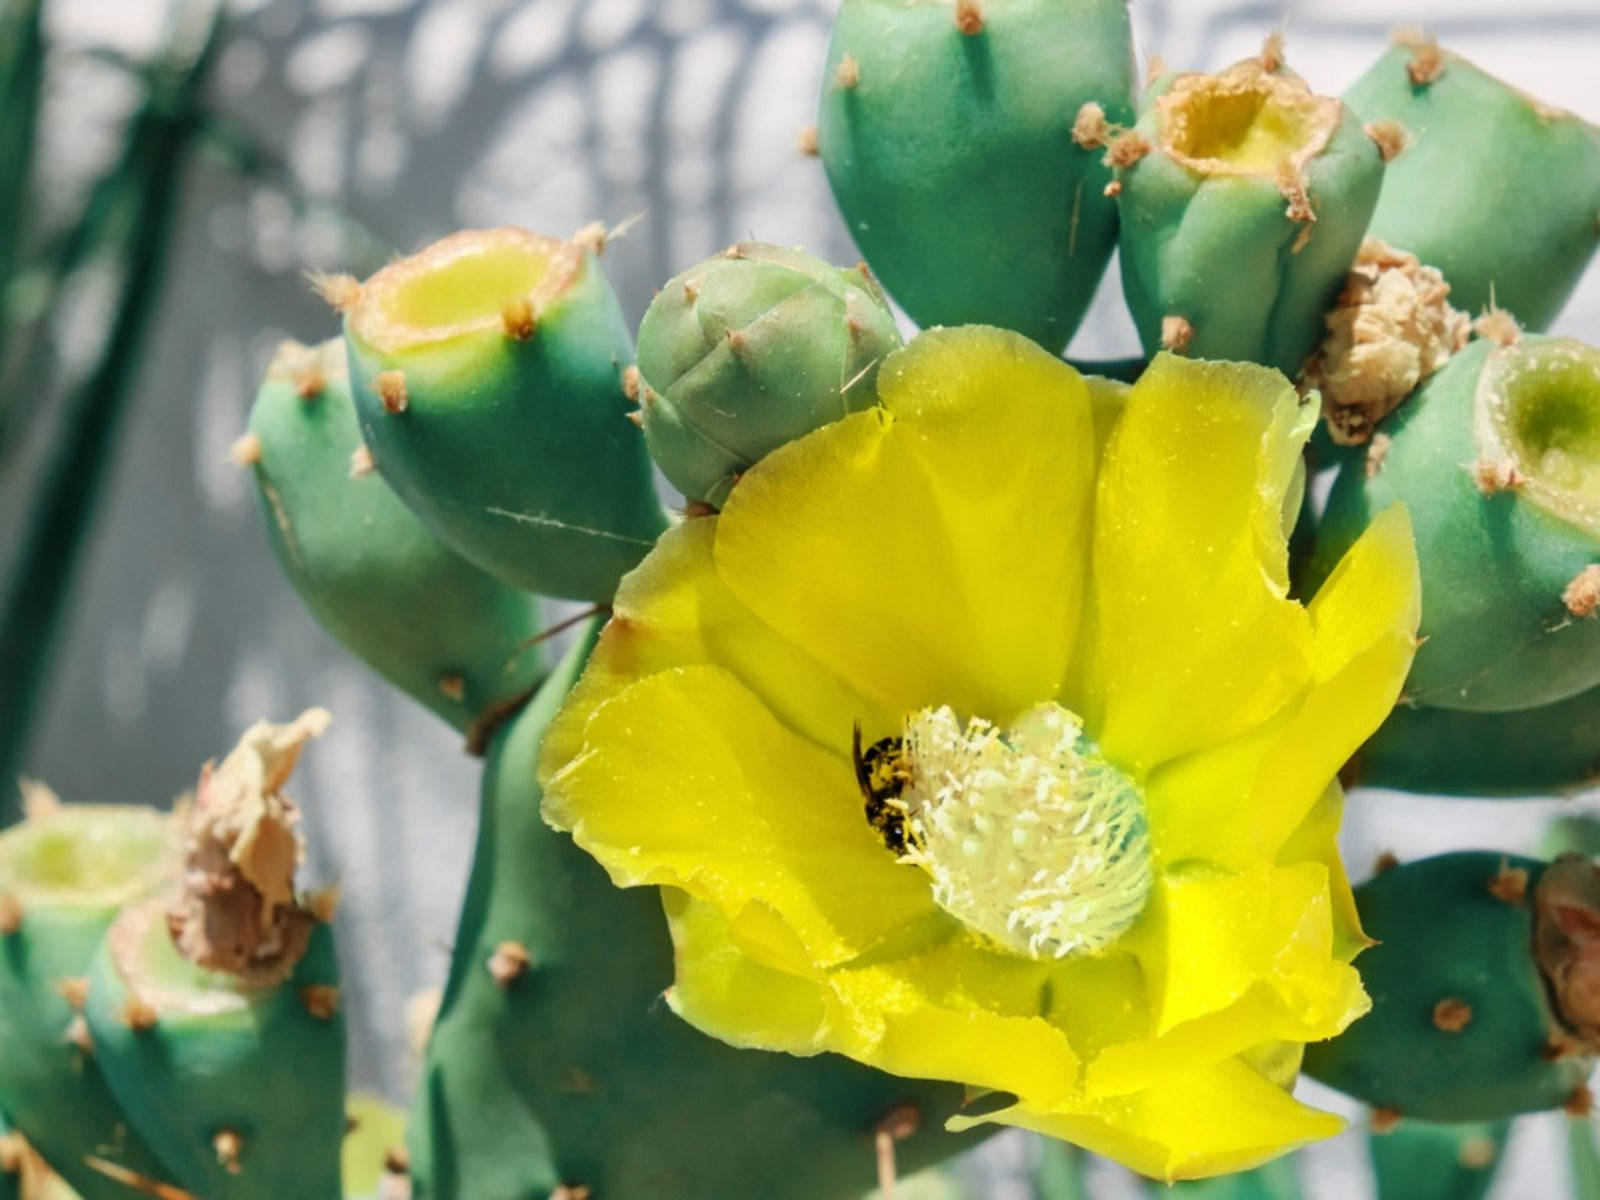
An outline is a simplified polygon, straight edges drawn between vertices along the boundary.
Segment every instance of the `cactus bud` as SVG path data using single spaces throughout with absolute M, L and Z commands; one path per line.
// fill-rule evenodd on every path
M 718 256 L 696 265 L 667 284 L 649 308 L 639 329 L 639 387 L 644 432 L 652 454 L 666 476 L 689 500 L 721 506 L 739 475 L 772 450 L 844 415 L 875 405 L 877 365 L 902 341 L 885 303 L 866 279 L 800 251 L 752 243 L 739 245 L 737 257 Z

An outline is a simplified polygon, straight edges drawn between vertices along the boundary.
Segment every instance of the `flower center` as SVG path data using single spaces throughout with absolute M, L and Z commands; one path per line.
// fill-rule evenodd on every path
M 1029 709 L 1004 729 L 976 717 L 963 724 L 949 707 L 926 708 L 906 718 L 903 738 L 885 738 L 863 752 L 857 740 L 856 761 L 868 818 L 890 849 L 931 876 L 935 902 L 971 929 L 1007 949 L 1038 958 L 1097 953 L 1129 930 L 1144 906 L 1152 876 L 1143 794 L 1136 783 L 1101 756 L 1072 712 L 1050 702 Z

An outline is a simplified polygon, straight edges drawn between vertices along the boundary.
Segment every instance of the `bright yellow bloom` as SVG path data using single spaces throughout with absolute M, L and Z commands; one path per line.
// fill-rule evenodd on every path
M 1017 1099 L 982 1117 L 1069 1139 L 1156 1177 L 1195 1177 L 1243 1169 L 1341 1127 L 1288 1094 L 1303 1044 L 1335 1035 L 1369 1006 L 1350 961 L 1364 942 L 1335 844 L 1342 800 L 1334 772 L 1390 710 L 1412 658 L 1418 614 L 1418 578 L 1407 515 L 1383 513 L 1308 607 L 1287 598 L 1286 520 L 1298 509 L 1300 451 L 1316 416 L 1281 376 L 1262 368 L 1159 358 L 1133 389 L 1091 381 L 1014 334 L 973 328 L 926 332 L 882 366 L 882 408 L 850 416 L 770 455 L 740 481 L 723 513 L 674 528 L 625 584 L 586 672 L 548 736 L 541 770 L 547 818 L 596 857 L 619 885 L 660 885 L 677 952 L 672 1007 L 696 1027 L 736 1045 L 808 1055 L 831 1050 L 901 1076 L 955 1080 Z M 859 722 L 871 806 L 865 809 L 851 742 Z

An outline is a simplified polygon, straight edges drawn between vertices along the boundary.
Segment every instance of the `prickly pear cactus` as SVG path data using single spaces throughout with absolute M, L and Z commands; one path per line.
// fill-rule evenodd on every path
M 326 900 L 303 905 L 293 882 L 303 854 L 296 809 L 282 790 L 305 740 L 327 727 L 327 713 L 313 709 L 288 725 L 257 724 L 220 765 L 205 769 L 185 823 L 183 881 L 176 898 L 161 897 L 125 907 L 102 942 L 89 976 L 87 1024 L 98 1062 L 127 1119 L 159 1158 L 170 1178 L 195 1195 L 227 1200 L 338 1196 L 340 1188 L 340 1150 L 345 1131 L 343 1006 Z
M 690 500 L 719 507 L 742 473 L 772 450 L 844 415 L 875 406 L 877 366 L 902 340 L 877 284 L 864 269 L 840 270 L 805 252 L 743 242 L 673 278 L 656 296 L 640 325 L 638 343 L 638 415 L 652 456 L 670 482 Z
M 843 0 L 835 22 L 818 109 L 817 144 L 836 200 L 860 249 L 891 295 L 921 325 L 988 323 L 1020 331 L 1056 352 L 1064 348 L 1079 325 L 1116 242 L 1116 209 L 1104 192 L 1112 177 L 1095 152 L 1072 142 L 1073 123 L 1084 104 L 1095 104 L 1113 121 L 1131 120 L 1134 67 L 1129 13 L 1123 0 Z
M 1444 1123 L 1404 1120 L 1373 1128 L 1369 1146 L 1378 1186 L 1378 1200 L 1482 1200 L 1488 1194 L 1507 1141 L 1511 1122 L 1501 1121 Z

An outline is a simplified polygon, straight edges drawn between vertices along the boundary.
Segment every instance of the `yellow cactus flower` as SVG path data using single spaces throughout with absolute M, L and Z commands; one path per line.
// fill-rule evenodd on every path
M 1133 388 L 1088 380 L 1023 338 L 984 327 L 927 331 L 882 365 L 879 408 L 847 417 L 773 453 L 741 479 L 722 513 L 675 527 L 625 583 L 586 671 L 548 735 L 541 766 L 545 811 L 623 885 L 660 885 L 677 955 L 670 1005 L 695 1027 L 735 1045 L 805 1055 L 833 1051 L 901 1076 L 959 1081 L 988 1096 L 955 1124 L 998 1121 L 1065 1138 L 1157 1178 L 1199 1177 L 1247 1168 L 1341 1127 L 1289 1093 L 1304 1043 L 1334 1036 L 1369 1006 L 1351 960 L 1364 942 L 1335 843 L 1342 801 L 1334 773 L 1392 708 L 1414 652 L 1420 585 L 1405 511 L 1383 513 L 1309 605 L 1288 597 L 1286 532 L 1305 486 L 1300 451 L 1318 414 L 1268 369 L 1159 357 Z

